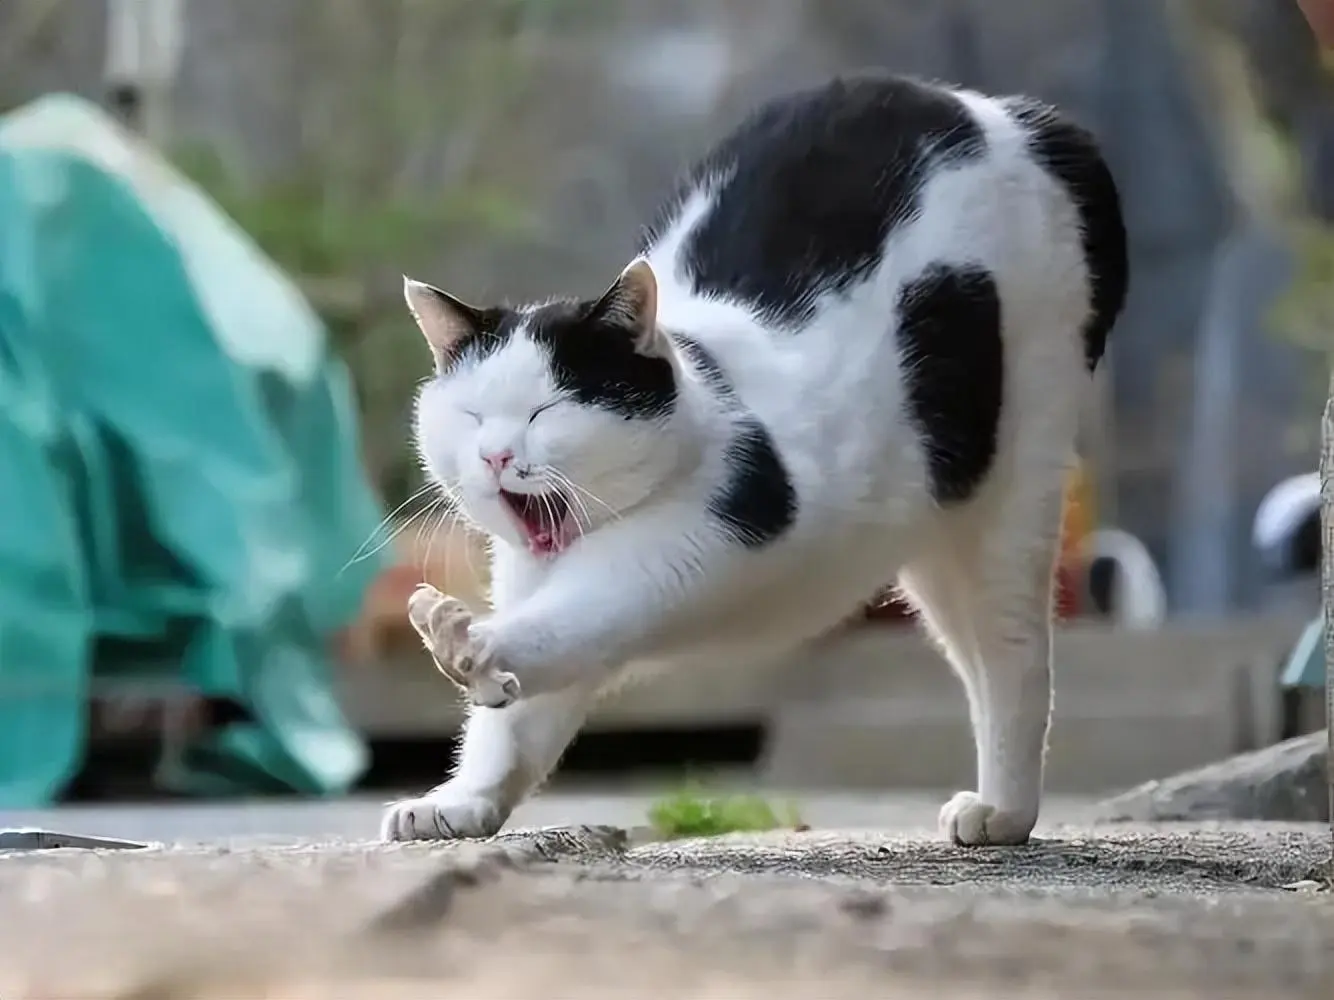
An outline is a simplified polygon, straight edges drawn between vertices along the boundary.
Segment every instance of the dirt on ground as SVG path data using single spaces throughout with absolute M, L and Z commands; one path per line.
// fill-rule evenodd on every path
M 1281 887 L 1321 874 L 1331 852 L 1325 825 L 1223 824 L 1117 826 L 1057 829 L 1025 848 L 961 849 L 935 841 L 874 832 L 818 831 L 640 843 L 620 829 L 584 827 L 510 833 L 485 843 L 390 846 L 341 842 L 289 846 L 166 848 L 137 851 L 51 851 L 0 855 L 0 998 L 201 1000 L 576 996 L 779 998 L 964 997 L 1334 997 L 1334 898 L 1316 882 L 1294 890 Z

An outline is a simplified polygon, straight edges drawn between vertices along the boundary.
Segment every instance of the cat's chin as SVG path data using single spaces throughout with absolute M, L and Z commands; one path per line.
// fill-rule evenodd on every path
M 537 557 L 548 558 L 561 553 L 577 536 L 576 523 L 568 501 L 558 492 L 520 494 L 501 489 L 498 498 L 523 538 L 529 552 Z

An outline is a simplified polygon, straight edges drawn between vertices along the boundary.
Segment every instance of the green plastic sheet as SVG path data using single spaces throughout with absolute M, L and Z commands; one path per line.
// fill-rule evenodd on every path
M 41 805 L 56 797 L 83 760 L 90 691 L 180 686 L 239 705 L 242 720 L 212 731 L 164 759 L 158 780 L 175 790 L 203 794 L 345 791 L 366 767 L 366 749 L 333 698 L 328 650 L 331 633 L 354 618 L 379 559 L 346 563 L 379 522 L 380 508 L 362 470 L 349 376 L 328 348 L 324 329 L 291 281 L 207 198 L 95 106 L 68 95 L 50 95 L 0 119 L 0 809 Z

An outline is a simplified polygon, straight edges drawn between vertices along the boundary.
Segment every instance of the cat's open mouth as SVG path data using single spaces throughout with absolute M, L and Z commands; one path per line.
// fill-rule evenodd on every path
M 526 536 L 529 549 L 535 554 L 549 555 L 559 551 L 568 543 L 571 519 L 569 503 L 559 493 L 522 494 L 514 493 L 501 489 L 499 496 L 514 515 Z

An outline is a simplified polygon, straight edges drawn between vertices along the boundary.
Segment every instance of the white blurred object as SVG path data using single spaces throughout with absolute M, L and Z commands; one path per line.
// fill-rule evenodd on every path
M 1318 471 L 1287 478 L 1271 489 L 1257 507 L 1252 530 L 1252 542 L 1267 569 L 1277 577 L 1283 579 L 1318 571 L 1319 560 L 1320 477 Z
M 107 39 L 104 74 L 108 83 L 138 85 L 167 84 L 174 80 L 178 70 L 183 46 L 183 0 L 107 0 Z
M 184 0 L 108 0 L 104 76 L 105 98 L 125 124 L 162 149 L 169 143 L 172 129 L 172 92 L 181 61 L 184 44 Z
M 729 40 L 715 32 L 681 30 L 654 33 L 646 37 L 643 46 L 617 50 L 612 70 L 620 81 L 636 88 L 644 98 L 653 101 L 661 111 L 683 115 L 702 116 L 719 102 L 734 73 L 735 54 Z
M 1120 627 L 1137 630 L 1151 630 L 1160 626 L 1166 617 L 1166 593 L 1161 574 L 1146 547 L 1136 536 L 1118 528 L 1098 528 L 1089 533 L 1083 544 L 1089 593 L 1098 610 L 1109 617 Z M 1106 587 L 1095 586 L 1095 576 L 1108 573 Z

